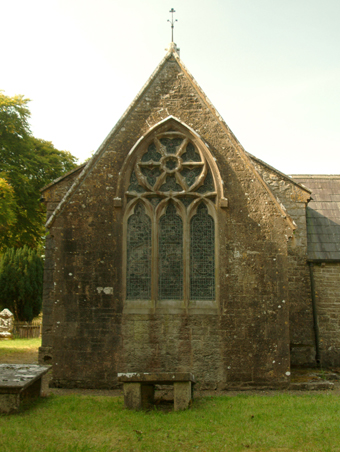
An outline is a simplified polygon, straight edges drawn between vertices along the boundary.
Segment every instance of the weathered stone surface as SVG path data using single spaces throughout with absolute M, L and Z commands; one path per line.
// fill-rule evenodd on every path
M 0 364 L 0 412 L 7 414 L 18 411 L 22 400 L 38 398 L 41 394 L 41 382 L 42 376 L 48 372 L 49 368 L 37 365 L 24 365 Z
M 154 403 L 154 394 L 155 390 L 153 384 L 148 384 L 136 382 L 130 382 L 128 383 L 124 383 L 124 404 L 126 408 L 135 410 L 146 409 L 150 408 Z
M 149 373 L 139 372 L 134 372 L 132 373 L 118 373 L 118 382 L 140 382 L 154 384 L 172 384 L 175 382 L 189 382 L 195 383 L 195 378 L 193 374 L 189 372 L 165 372 L 157 373 L 153 372 Z
M 291 383 L 289 387 L 289 389 L 294 390 L 316 390 L 314 391 L 323 390 L 333 390 L 334 388 L 334 383 L 329 381 L 312 381 L 310 382 L 301 382 Z
M 179 411 L 187 409 L 191 406 L 192 402 L 192 385 L 191 381 L 187 381 L 189 382 L 175 382 L 174 385 L 174 409 L 175 411 Z
M 66 179 L 43 190 L 49 214 L 49 234 L 47 239 L 44 302 L 43 344 L 40 350 L 40 360 L 53 358 L 53 385 L 110 388 L 117 386 L 117 372 L 192 372 L 204 388 L 225 388 L 233 384 L 271 387 L 287 385 L 290 379 L 290 342 L 296 344 L 300 339 L 306 349 L 301 355 L 309 363 L 313 347 L 310 298 L 304 251 L 297 251 L 305 242 L 305 227 L 302 212 L 309 196 L 307 192 L 267 169 L 257 169 L 176 55 L 169 54 L 144 89 L 92 159 L 82 176 Z M 151 299 L 127 301 L 125 294 L 127 212 L 131 201 L 127 194 L 131 173 L 140 155 L 134 153 L 155 134 L 169 132 L 172 128 L 201 147 L 218 186 L 213 212 L 216 231 L 215 277 L 216 296 L 214 300 L 191 300 L 187 304 L 179 300 L 158 300 L 155 287 Z M 221 199 L 228 199 L 228 207 L 222 206 Z M 299 340 L 299 326 L 303 320 L 302 333 Z M 282 207 L 289 204 L 289 215 Z M 295 233 L 292 219 L 298 224 Z M 74 189 L 68 190 L 74 181 Z
M 7 340 L 12 339 L 13 324 L 14 316 L 8 309 L 4 309 L 4 310 L 0 312 L 0 340 Z
M 156 384 L 165 385 L 174 385 L 174 411 L 185 410 L 191 406 L 193 397 L 193 386 L 195 382 L 195 378 L 191 373 L 187 372 L 149 373 L 135 372 L 137 373 L 118 373 L 118 381 L 124 383 L 124 399 L 125 407 L 129 409 L 148 409 L 154 402 L 154 388 Z
M 125 384 L 124 387 L 124 404 L 126 408 L 131 409 L 139 410 L 143 408 L 142 403 L 142 384 L 137 382 L 138 383 L 133 383 Z
M 314 263 L 313 269 L 315 284 L 317 310 L 320 341 L 320 346 L 321 364 L 323 367 L 332 366 L 340 366 L 340 296 L 339 292 L 340 284 L 340 263 Z
M 257 170 L 267 185 L 272 191 L 275 196 L 284 207 L 287 213 L 294 221 L 297 227 L 288 243 L 288 294 L 289 310 L 291 365 L 311 365 L 315 364 L 315 345 L 313 329 L 313 320 L 310 283 L 309 270 L 306 262 L 307 256 L 307 240 L 306 207 L 311 197 L 310 191 L 305 187 L 301 186 L 289 177 L 270 167 L 254 157 L 251 157 Z

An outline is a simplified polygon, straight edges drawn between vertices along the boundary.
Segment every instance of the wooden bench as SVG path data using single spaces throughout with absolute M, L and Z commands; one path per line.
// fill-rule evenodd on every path
M 123 383 L 124 387 L 124 403 L 126 408 L 138 410 L 150 408 L 154 403 L 154 399 L 155 385 L 174 385 L 174 411 L 185 410 L 191 406 L 193 398 L 193 387 L 195 383 L 195 378 L 190 372 L 146 373 L 137 372 L 135 373 L 118 373 L 118 381 Z
M 0 412 L 7 414 L 18 411 L 22 400 L 33 399 L 41 395 L 41 386 L 42 376 L 48 372 L 49 368 L 44 366 L 36 365 L 1 364 L 0 365 Z

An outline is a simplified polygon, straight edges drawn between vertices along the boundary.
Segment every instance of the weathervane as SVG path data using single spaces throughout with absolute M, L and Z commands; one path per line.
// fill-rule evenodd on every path
M 169 11 L 172 15 L 172 19 L 167 21 L 171 23 L 171 40 L 172 44 L 174 42 L 173 37 L 174 23 L 177 22 L 177 18 L 174 22 L 173 14 L 177 11 L 174 10 L 174 8 L 170 8 L 172 9 Z

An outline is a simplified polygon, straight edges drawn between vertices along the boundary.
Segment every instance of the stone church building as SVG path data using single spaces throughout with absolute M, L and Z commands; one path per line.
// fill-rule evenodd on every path
M 202 387 L 221 388 L 248 386 L 284 387 L 289 384 L 291 366 L 340 365 L 340 296 L 340 176 L 287 176 L 246 152 L 181 61 L 176 46 L 172 43 L 165 57 L 90 161 L 44 188 L 41 193 L 48 209 L 43 314 L 43 337 L 39 361 L 53 363 L 53 385 L 110 388 L 116 387 L 118 372 L 192 372 Z

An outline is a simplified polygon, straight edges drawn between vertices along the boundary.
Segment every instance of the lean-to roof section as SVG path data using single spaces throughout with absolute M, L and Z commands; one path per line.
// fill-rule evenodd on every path
M 307 235 L 308 243 L 307 252 L 309 260 L 322 262 L 333 261 L 340 261 L 340 175 L 292 175 L 291 177 L 299 183 L 307 186 L 312 192 L 312 199 L 308 205 L 306 213 L 307 221 Z

